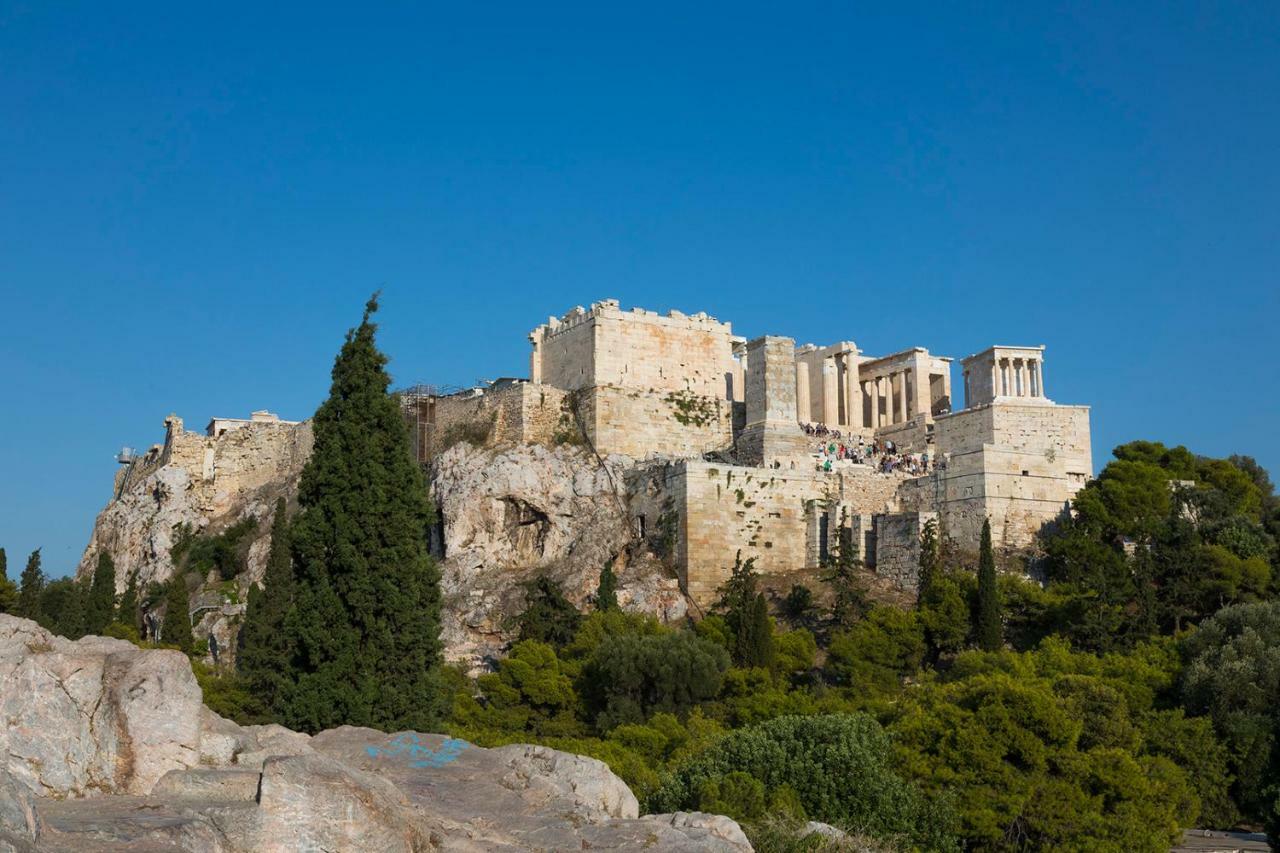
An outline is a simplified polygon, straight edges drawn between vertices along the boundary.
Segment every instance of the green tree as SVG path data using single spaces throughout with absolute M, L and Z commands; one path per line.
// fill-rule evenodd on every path
M 195 649 L 189 610 L 189 602 L 186 577 L 176 571 L 165 586 L 165 613 L 161 625 L 159 643 L 176 648 L 190 655 Z
M 21 575 L 18 598 L 15 613 L 25 618 L 38 621 L 41 615 L 40 608 L 40 600 L 45 584 L 45 578 L 41 568 L 41 556 L 40 549 L 36 548 L 31 554 Z
M 833 592 L 832 621 L 837 628 L 849 627 L 864 616 L 870 607 L 866 585 L 861 576 L 863 565 L 851 528 L 841 525 L 839 529 L 837 550 L 834 558 L 819 579 L 831 586 Z
M 1182 678 L 1182 704 L 1190 714 L 1206 714 L 1212 719 L 1215 730 L 1234 758 L 1235 798 L 1245 815 L 1254 820 L 1265 820 L 1276 804 L 1266 789 L 1280 780 L 1280 775 L 1272 760 L 1278 749 L 1276 736 L 1280 723 L 1280 643 L 1280 601 L 1228 606 L 1207 620 L 1181 642 L 1188 663 Z
M 42 587 L 38 607 L 39 617 L 37 621 L 45 629 L 70 639 L 78 639 L 84 635 L 84 585 L 76 582 L 73 578 L 60 578 L 47 583 Z
M 806 626 L 812 618 L 815 608 L 813 593 L 808 586 L 801 584 L 793 584 L 783 602 L 782 609 L 786 617 L 796 623 Z
M 739 664 L 746 667 L 756 667 L 771 669 L 774 665 L 776 655 L 772 623 L 768 613 L 767 601 L 763 593 L 758 593 L 753 602 L 749 621 L 750 629 L 742 640 L 739 652 Z
M 525 584 L 526 605 L 518 618 L 518 634 L 520 641 L 534 641 L 548 644 L 556 648 L 563 647 L 573 639 L 581 621 L 581 614 L 563 594 L 559 585 L 547 575 L 541 575 Z
M 125 589 L 119 600 L 114 621 L 133 630 L 136 635 L 141 630 L 140 619 L 140 604 L 137 571 L 136 569 L 129 573 Z
M 614 561 L 612 558 L 607 561 L 602 569 L 595 598 L 595 609 L 602 611 L 618 608 L 617 592 L 617 578 L 613 570 Z
M 926 649 L 923 629 L 915 613 L 890 606 L 872 608 L 867 618 L 833 637 L 829 649 L 826 668 L 831 681 L 864 691 L 870 688 L 884 692 L 897 691 L 903 678 L 916 672 L 920 666 Z
M 89 634 L 100 635 L 111 621 L 115 612 L 115 565 L 109 552 L 100 552 L 85 606 L 84 625 L 85 632 Z
M 754 567 L 755 557 L 744 561 L 739 550 L 729 577 L 719 589 L 720 597 L 714 609 L 723 616 L 730 641 L 729 648 L 735 663 L 745 666 L 756 665 L 749 662 L 757 652 L 764 650 L 766 642 L 757 636 L 759 626 L 756 620 L 757 573 Z M 765 617 L 767 623 L 767 606 Z
M 0 547 L 0 613 L 13 613 L 18 603 L 18 590 L 17 585 L 7 577 L 7 558 L 4 548 Z
M 991 535 L 990 520 L 986 519 L 982 528 L 980 544 L 978 578 L 978 601 L 974 632 L 979 648 L 990 652 L 997 649 L 1002 645 L 1001 605 Z
M 917 603 L 922 602 L 926 598 L 933 583 L 941 575 L 941 551 L 938 533 L 937 518 L 931 518 L 924 525 L 920 535 L 919 544 L 920 550 L 918 562 Z
M 646 803 L 651 812 L 664 812 L 698 808 L 703 802 L 727 802 L 732 810 L 756 798 L 739 773 L 760 783 L 767 797 L 785 786 L 793 792 L 806 814 L 813 819 L 857 828 L 867 835 L 885 841 L 910 840 L 913 848 L 932 850 L 958 849 L 952 834 L 953 820 L 946 798 L 927 798 L 916 786 L 904 780 L 896 770 L 891 740 L 874 719 L 864 714 L 785 716 L 737 731 L 676 769 Z M 729 789 L 736 793 L 726 798 Z
M 286 625 L 296 590 L 289 539 L 286 501 L 282 496 L 276 503 L 271 530 L 270 549 L 261 585 L 255 584 L 249 590 L 245 618 L 238 637 L 236 669 L 242 683 L 270 714 L 277 716 L 282 714 L 288 686 L 295 680 L 293 653 Z
M 414 460 L 407 428 L 396 399 L 388 393 L 387 358 L 377 349 L 371 316 L 378 308 L 376 295 L 368 302 L 360 325 L 349 332 L 334 365 L 330 393 L 313 418 L 314 447 L 299 484 L 299 512 L 290 529 L 296 582 L 296 602 L 285 625 L 299 673 L 286 701 L 286 720 L 294 727 L 310 731 L 346 724 L 395 729 L 431 730 L 438 722 L 444 699 L 438 681 L 441 652 L 439 571 L 427 551 L 427 537 L 434 515 L 420 466 Z
M 685 714 L 698 703 L 712 699 L 718 694 L 729 663 L 729 656 L 722 647 L 686 631 L 667 632 L 657 634 L 608 636 L 600 643 L 583 670 L 581 692 L 601 731 L 607 731 L 622 723 L 641 723 L 654 713 Z

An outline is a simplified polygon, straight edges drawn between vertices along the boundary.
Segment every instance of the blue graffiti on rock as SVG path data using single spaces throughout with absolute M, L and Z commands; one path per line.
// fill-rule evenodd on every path
M 375 746 L 366 746 L 366 751 L 371 758 L 383 757 L 390 758 L 404 756 L 409 758 L 408 765 L 417 768 L 439 768 L 454 762 L 469 744 L 465 741 L 453 738 L 447 738 L 436 748 L 423 744 L 416 733 L 404 733 L 389 741 L 385 747 Z

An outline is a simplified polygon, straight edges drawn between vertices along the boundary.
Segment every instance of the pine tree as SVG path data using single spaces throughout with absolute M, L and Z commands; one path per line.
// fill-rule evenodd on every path
M 36 548 L 30 555 L 21 577 L 17 606 L 15 612 L 19 616 L 38 621 L 41 615 L 40 600 L 45 584 L 45 579 L 41 567 L 41 558 L 40 549 Z
M 349 332 L 333 367 L 330 395 L 314 416 L 314 451 L 301 476 L 298 499 L 301 508 L 289 531 L 297 586 L 286 629 L 299 673 L 286 701 L 286 718 L 293 727 L 314 731 L 346 723 L 380 728 L 432 730 L 444 705 L 438 677 L 441 653 L 439 572 L 427 551 L 427 537 L 434 516 L 421 469 L 412 456 L 409 434 L 396 399 L 388 394 L 387 358 L 375 347 L 375 326 L 369 319 L 378 308 L 376 295 L 368 303 L 360 326 Z
M 188 654 L 193 651 L 194 641 L 191 628 L 188 596 L 185 577 L 179 573 L 175 573 L 170 579 L 166 587 L 164 619 L 161 624 L 159 641 L 164 645 L 175 647 Z
M 1000 597 L 997 580 L 989 519 L 984 522 L 981 534 L 978 575 L 978 605 L 977 620 L 974 633 L 980 648 L 986 651 L 997 651 L 1002 645 L 1002 621 Z
M 100 635 L 112 620 L 115 610 L 115 567 L 111 555 L 103 550 L 99 555 L 86 603 L 84 617 L 84 631 L 89 634 Z
M 927 520 L 920 534 L 920 540 L 919 569 L 917 587 L 917 603 L 925 600 L 931 586 L 941 572 L 941 555 L 937 521 L 936 518 Z
M 0 547 L 0 613 L 13 613 L 18 603 L 18 588 L 7 576 L 7 556 L 4 548 Z
M 56 632 L 70 639 L 79 639 L 85 635 L 85 615 L 89 583 L 71 579 L 68 584 L 61 608 L 53 620 Z M 46 610 L 46 615 L 52 615 L 48 612 L 51 608 Z
M 614 561 L 611 557 L 606 563 L 601 573 L 595 599 L 595 608 L 599 611 L 618 610 L 618 605 L 616 593 L 617 579 L 613 571 Z
M 239 635 L 236 666 L 247 690 L 274 716 L 280 717 L 288 686 L 294 679 L 292 650 L 285 628 L 289 612 L 294 600 L 295 582 L 289 540 L 286 501 L 279 497 L 276 505 L 271 531 L 270 550 L 261 586 L 256 584 L 250 587 L 244 622 Z
M 129 574 L 126 587 L 120 598 L 114 620 L 126 626 L 132 627 L 135 631 L 140 633 L 141 629 L 139 606 L 139 590 L 137 580 L 137 573 L 136 569 Z

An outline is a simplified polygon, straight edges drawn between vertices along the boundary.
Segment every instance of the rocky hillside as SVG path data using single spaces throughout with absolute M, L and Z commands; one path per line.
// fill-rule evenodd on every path
M 479 449 L 464 441 L 436 458 L 430 485 L 441 521 L 432 548 L 442 556 L 444 607 L 442 623 L 447 658 L 477 667 L 498 653 L 512 636 L 512 619 L 523 605 L 523 583 L 542 572 L 554 577 L 574 604 L 587 605 L 606 561 L 612 559 L 620 580 L 618 599 L 623 608 L 652 614 L 667 622 L 684 616 L 688 605 L 671 571 L 632 536 L 625 507 L 624 473 L 634 468 L 634 461 L 621 455 L 601 460 L 582 448 L 524 445 L 502 449 Z M 131 479 L 99 515 L 78 571 L 81 577 L 91 576 L 100 551 L 110 553 L 116 562 L 118 591 L 123 591 L 130 572 L 137 571 L 140 586 L 168 580 L 174 570 L 174 549 L 184 535 L 216 536 L 250 515 L 259 522 L 238 546 L 244 558 L 234 584 L 225 584 L 211 571 L 202 590 L 191 597 L 196 637 L 216 636 L 222 649 L 231 650 L 249 584 L 260 579 L 266 559 L 271 518 L 277 497 L 293 498 L 310 445 L 310 428 L 303 424 L 287 429 L 245 430 L 215 439 L 199 437 L 214 465 L 183 464 L 180 455 Z
M 0 757 L 0 851 L 219 851 L 370 850 L 387 851 L 653 848 L 662 850 L 745 851 L 751 848 L 738 825 L 726 817 L 693 813 L 638 816 L 637 798 L 603 762 L 528 744 L 486 749 L 440 735 L 342 727 L 310 737 L 274 725 L 241 727 L 207 710 L 186 658 L 175 651 L 141 649 L 123 641 L 91 636 L 75 642 L 51 635 L 31 622 L 0 614 Z

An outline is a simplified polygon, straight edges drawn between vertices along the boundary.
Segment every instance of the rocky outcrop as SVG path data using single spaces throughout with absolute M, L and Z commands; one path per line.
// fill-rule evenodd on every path
M 617 596 L 622 607 L 668 620 L 683 618 L 688 605 L 671 571 L 639 542 L 630 526 L 624 480 L 635 463 L 625 455 L 601 459 L 581 447 L 528 445 L 485 450 L 461 441 L 433 461 L 430 488 L 442 520 L 432 545 L 442 554 L 443 634 L 447 658 L 477 667 L 500 654 L 512 637 L 512 617 L 523 608 L 523 583 L 539 573 L 551 574 L 574 604 L 588 605 L 606 561 L 613 559 L 620 583 Z M 260 522 L 247 542 L 246 567 L 231 595 L 214 582 L 190 600 L 196 638 L 214 637 L 223 653 L 231 652 L 249 584 L 260 578 L 269 552 L 269 531 L 277 497 L 292 498 L 312 443 L 310 424 L 254 423 L 216 437 L 183 431 L 180 419 L 169 418 L 166 444 L 120 474 L 117 494 L 98 517 L 77 574 L 90 577 L 100 552 L 110 553 L 116 562 L 118 592 L 136 570 L 140 585 L 168 580 L 174 570 L 172 552 L 181 532 L 218 533 L 250 514 Z
M 721 816 L 685 813 L 639 817 L 635 795 L 602 762 L 538 746 L 516 745 L 487 750 L 443 735 L 343 727 L 310 737 L 276 726 L 238 726 L 205 709 L 186 659 L 176 652 L 140 649 L 122 641 L 93 637 L 74 642 L 52 636 L 31 622 L 0 614 L 0 711 L 7 724 L 0 734 L 0 851 L 190 850 L 214 852 L 320 850 L 420 851 L 425 850 L 636 849 L 750 851 L 738 824 Z
M 619 576 L 618 600 L 622 608 L 652 614 L 665 621 L 684 618 L 688 605 L 673 574 L 634 537 L 628 514 L 624 475 L 635 464 L 629 457 L 614 455 L 601 460 L 581 448 L 527 445 L 486 451 L 464 443 L 452 447 L 436 458 L 430 485 L 442 523 L 442 589 L 444 604 L 443 634 L 448 658 L 476 665 L 499 654 L 512 637 L 511 617 L 523 608 L 523 583 L 544 572 L 557 581 L 569 600 L 585 609 L 595 592 L 603 566 L 611 559 Z

